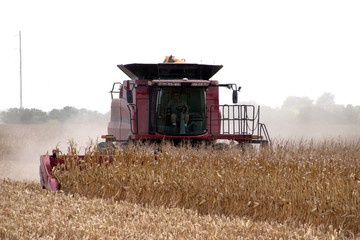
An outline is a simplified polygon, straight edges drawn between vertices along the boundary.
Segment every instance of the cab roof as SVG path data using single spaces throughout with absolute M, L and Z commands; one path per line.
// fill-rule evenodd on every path
M 190 80 L 208 80 L 218 72 L 223 66 L 221 65 L 214 65 L 187 63 L 161 63 L 155 64 L 135 63 L 131 63 L 133 64 L 117 65 L 123 72 L 133 80 L 148 80 L 171 79 L 181 79 L 186 78 Z

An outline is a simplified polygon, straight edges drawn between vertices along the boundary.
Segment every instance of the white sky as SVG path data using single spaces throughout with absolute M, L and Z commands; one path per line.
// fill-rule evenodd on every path
M 128 1 L 103 1 L 0 0 L 0 110 L 19 106 L 19 42 L 18 31 L 22 32 L 23 77 L 23 104 L 25 108 L 37 108 L 45 111 L 66 106 L 96 110 L 104 113 L 110 110 L 110 90 L 113 82 L 128 79 L 115 65 L 138 62 L 153 63 L 162 62 L 165 56 L 171 54 L 179 58 L 184 58 L 189 62 L 197 62 L 223 64 L 224 68 L 213 78 L 223 83 L 236 83 L 243 88 L 239 96 L 241 101 L 254 101 L 262 105 L 279 107 L 287 96 L 307 96 L 314 100 L 325 92 L 334 93 L 336 104 L 347 104 L 360 105 L 359 87 L 360 83 L 360 1 L 305 0 L 299 1 L 286 0 L 232 1 L 187 0 L 179 1 L 134 0 Z M 231 91 L 224 92 L 222 102 L 231 102 Z

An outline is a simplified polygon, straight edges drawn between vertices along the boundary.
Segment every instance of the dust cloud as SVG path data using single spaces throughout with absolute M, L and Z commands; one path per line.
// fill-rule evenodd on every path
M 281 108 L 273 108 L 265 106 L 261 107 L 261 122 L 265 123 L 272 138 L 299 139 L 315 139 L 319 140 L 338 137 L 350 139 L 359 139 L 360 135 L 360 106 L 344 105 L 335 104 L 335 95 L 330 93 L 324 93 L 315 100 L 305 97 L 300 97 L 290 96 L 285 99 Z
M 8 124 L 0 124 L 0 179 L 6 178 L 10 178 L 18 180 L 39 180 L 39 156 L 43 154 L 50 153 L 56 146 L 65 153 L 67 152 L 68 143 L 71 139 L 78 145 L 78 149 L 83 150 L 92 142 L 101 141 L 100 136 L 107 133 L 107 120 L 103 120 L 95 122 L 88 122 L 84 123 L 84 118 L 79 119 L 71 119 L 71 123 L 50 122 L 45 124 L 20 124 L 16 125 Z M 320 140 L 338 138 L 360 140 L 360 106 L 347 105 L 347 106 L 335 104 L 335 96 L 330 93 L 325 93 L 317 99 L 313 100 L 307 97 L 297 97 L 291 96 L 286 99 L 281 108 L 273 108 L 265 106 L 261 107 L 260 122 L 265 123 L 272 140 L 281 139 L 289 140 L 310 139 Z
M 15 125 L 8 124 L 0 125 L 0 179 L 9 178 L 16 180 L 20 180 L 39 181 L 39 175 L 40 155 L 50 153 L 56 147 L 66 154 L 69 141 L 72 140 L 77 144 L 77 148 L 83 152 L 88 145 L 92 142 L 101 141 L 100 136 L 107 133 L 107 122 L 98 123 L 77 124 L 73 123 L 70 124 L 52 123 L 28 125 L 23 124 Z
M 304 140 L 308 140 L 312 139 L 321 141 L 321 140 L 338 138 L 347 139 L 351 139 L 356 140 L 360 139 L 360 126 L 353 124 L 335 124 L 317 123 L 307 124 L 295 123 L 291 123 L 284 121 L 272 121 L 265 121 L 269 133 L 272 140 L 284 140 L 282 139 L 291 140 L 298 140 L 302 139 Z

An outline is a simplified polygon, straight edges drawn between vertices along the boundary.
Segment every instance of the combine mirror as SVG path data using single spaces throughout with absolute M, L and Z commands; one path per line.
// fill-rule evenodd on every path
M 234 104 L 238 103 L 238 97 L 237 90 L 233 90 L 232 100 Z

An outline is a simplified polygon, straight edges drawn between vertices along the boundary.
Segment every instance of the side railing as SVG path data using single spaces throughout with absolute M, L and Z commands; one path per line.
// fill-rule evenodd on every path
M 260 106 L 257 110 L 254 105 L 212 105 L 210 108 L 210 133 L 215 136 L 220 135 L 245 136 L 251 136 L 252 142 L 270 142 L 270 137 L 265 124 L 260 123 Z
M 138 116 L 137 105 L 135 104 L 128 104 L 127 106 L 129 110 L 130 114 L 130 129 L 133 134 L 137 134 L 138 132 Z
M 261 131 L 258 134 L 258 136 L 262 137 L 268 142 L 272 141 L 270 140 L 270 136 L 268 132 L 267 128 L 265 124 L 260 123 L 259 131 Z
M 120 90 L 122 83 L 118 82 L 114 82 L 112 88 L 110 92 L 111 94 L 111 99 L 115 98 L 114 97 L 115 92 L 116 93 L 120 94 Z M 118 86 L 117 88 L 115 87 Z

